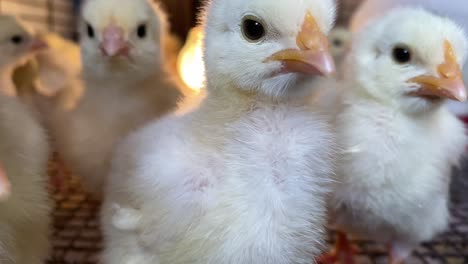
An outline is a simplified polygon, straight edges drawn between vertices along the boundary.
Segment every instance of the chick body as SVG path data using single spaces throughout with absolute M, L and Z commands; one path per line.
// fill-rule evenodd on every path
M 456 91 L 452 90 L 454 97 L 463 100 L 466 96 L 461 77 L 461 70 L 457 71 L 455 79 L 444 79 L 443 66 L 449 64 L 458 69 L 466 57 L 466 38 L 456 25 L 450 21 L 417 9 L 397 9 L 369 26 L 358 38 L 352 51 L 348 74 L 344 81 L 342 108 L 336 119 L 339 142 L 344 149 L 337 175 L 338 184 L 334 190 L 330 204 L 332 222 L 341 230 L 357 236 L 388 244 L 391 249 L 391 262 L 398 263 L 408 257 L 419 243 L 429 240 L 447 228 L 449 220 L 449 186 L 452 167 L 457 165 L 465 148 L 466 138 L 463 124 L 443 106 L 444 98 L 450 95 L 438 92 L 449 90 L 456 86 L 443 85 L 445 81 L 457 82 Z M 429 94 L 423 94 L 431 85 L 417 82 L 418 76 L 433 78 L 439 87 Z M 408 56 L 402 56 L 401 49 L 409 51 Z M 423 26 L 419 21 L 426 21 Z
M 283 62 L 264 61 L 274 53 L 294 49 L 300 57 L 309 52 L 316 52 L 315 48 L 299 50 L 294 37 L 311 37 L 325 39 L 324 34 L 330 30 L 334 14 L 334 4 L 330 1 L 304 1 L 290 9 L 289 1 L 244 1 L 236 2 L 215 0 L 209 4 L 206 18 L 205 60 L 207 68 L 207 95 L 200 104 L 154 122 L 130 136 L 119 148 L 114 159 L 102 213 L 105 238 L 104 263 L 158 263 L 162 264 L 203 263 L 256 263 L 310 263 L 320 250 L 323 241 L 325 217 L 325 198 L 329 188 L 334 152 L 333 137 L 326 123 L 310 109 L 301 95 L 309 93 L 311 87 L 299 86 L 303 81 L 315 79 L 296 68 L 288 74 L 273 75 L 284 67 Z M 284 41 L 258 44 L 251 43 L 238 27 L 247 14 L 257 14 L 256 20 L 274 26 L 276 30 L 265 32 L 266 36 L 274 36 Z M 326 51 L 326 41 L 319 54 L 327 56 L 324 63 L 328 65 L 332 59 Z M 314 28 L 314 33 L 299 32 L 297 26 L 304 23 L 304 28 Z M 315 74 L 317 69 L 309 64 Z

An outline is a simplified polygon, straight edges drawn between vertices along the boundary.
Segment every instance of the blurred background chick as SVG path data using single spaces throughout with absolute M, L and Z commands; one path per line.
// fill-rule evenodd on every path
M 15 65 L 28 57 L 39 48 L 43 48 L 44 44 L 33 37 L 15 18 L 1 15 L 0 20 L 0 68 L 3 69 L 0 85 L 0 114 L 0 212 L 0 263 L 11 264 L 38 264 L 43 263 L 49 255 L 49 230 L 51 222 L 51 205 L 47 185 L 47 164 L 49 156 L 49 146 L 46 134 L 37 117 L 32 110 L 15 96 L 17 92 L 12 80 L 12 71 Z M 4 85 L 8 86 L 5 90 Z
M 157 5 L 152 5 L 146 0 L 127 1 L 107 0 L 88 0 L 83 7 L 80 26 L 81 38 L 80 42 L 85 93 L 75 109 L 71 111 L 56 111 L 50 119 L 50 129 L 57 151 L 74 173 L 82 178 L 87 189 L 99 197 L 105 180 L 113 148 L 121 139 L 138 127 L 175 109 L 179 100 L 183 98 L 182 89 L 175 84 L 164 67 L 166 60 L 164 46 L 168 32 L 168 27 L 165 14 Z
M 0 48 L 3 54 L 0 63 L 0 81 L 1 91 L 4 95 L 11 96 L 17 96 L 18 94 L 17 88 L 13 80 L 13 74 L 16 68 L 28 62 L 29 59 L 33 57 L 35 53 L 47 47 L 46 43 L 39 39 L 34 37 L 30 30 L 14 16 L 6 15 L 0 15 L 0 40 L 1 38 Z

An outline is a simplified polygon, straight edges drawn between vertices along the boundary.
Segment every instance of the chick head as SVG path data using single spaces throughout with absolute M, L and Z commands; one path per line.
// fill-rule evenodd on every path
M 20 60 L 41 50 L 47 48 L 47 44 L 39 38 L 34 37 L 32 33 L 15 17 L 7 15 L 0 15 L 0 67 L 4 67 L 9 65 L 16 64 Z
M 335 19 L 335 3 L 331 0 L 303 0 L 299 1 L 281 0 L 274 1 L 252 0 L 213 0 L 207 5 L 204 21 L 206 34 L 204 55 L 207 79 L 209 89 L 231 85 L 244 91 L 259 93 L 275 98 L 297 94 L 306 89 L 310 89 L 310 85 L 298 85 L 321 75 L 327 75 L 333 73 L 335 69 L 333 60 L 330 54 L 328 41 L 326 36 L 332 27 Z
M 161 46 L 166 28 L 166 16 L 157 5 L 151 3 L 147 0 L 87 0 L 83 6 L 80 27 L 82 58 L 85 74 L 98 77 L 106 77 L 125 74 L 127 78 L 132 77 L 138 78 L 150 74 L 154 74 L 155 70 L 161 66 L 162 57 Z
M 462 78 L 461 66 L 466 60 L 468 46 L 466 37 L 463 31 L 449 19 L 439 17 L 421 9 L 401 8 L 393 11 L 381 19 L 370 23 L 368 27 L 360 33 L 353 48 L 352 66 L 355 70 L 351 70 L 358 82 L 360 89 L 368 95 L 379 100 L 411 113 L 421 113 L 438 107 L 447 99 L 462 101 L 466 100 L 467 94 Z

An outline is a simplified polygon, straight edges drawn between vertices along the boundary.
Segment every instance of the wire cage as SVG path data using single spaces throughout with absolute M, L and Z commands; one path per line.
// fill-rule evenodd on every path
M 102 248 L 103 244 L 99 226 L 99 216 L 100 202 L 84 192 L 78 179 L 70 174 L 62 165 L 58 157 L 54 157 L 50 164 L 50 176 L 56 175 L 65 176 L 67 184 L 59 191 L 51 188 L 51 196 L 55 202 L 54 219 L 54 229 L 52 241 L 53 251 L 47 264 L 93 264 L 99 262 L 99 253 Z M 459 264 L 468 263 L 468 162 L 463 162 L 464 166 L 456 171 L 453 182 L 451 207 L 453 218 L 448 231 L 431 242 L 422 244 L 408 263 L 424 263 Z M 66 37 L 72 38 L 76 37 L 76 14 L 81 1 L 77 0 L 0 0 L 0 12 L 17 15 L 30 25 L 37 29 L 55 31 Z M 200 5 L 202 1 L 190 0 L 164 0 L 164 4 L 169 12 L 173 31 L 183 38 L 195 21 L 195 11 Z M 385 247 L 366 241 L 355 241 L 360 250 L 357 263 L 386 263 Z M 340 4 L 338 25 L 346 25 L 353 11 L 362 0 L 342 0 Z M 333 235 L 331 231 L 329 242 L 333 242 Z

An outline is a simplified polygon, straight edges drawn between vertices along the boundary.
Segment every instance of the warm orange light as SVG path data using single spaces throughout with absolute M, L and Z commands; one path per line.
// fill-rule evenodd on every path
M 200 27 L 196 27 L 191 30 L 184 46 L 179 55 L 178 60 L 178 71 L 184 83 L 190 88 L 197 91 L 204 87 L 205 79 L 205 69 L 203 59 L 203 29 Z

